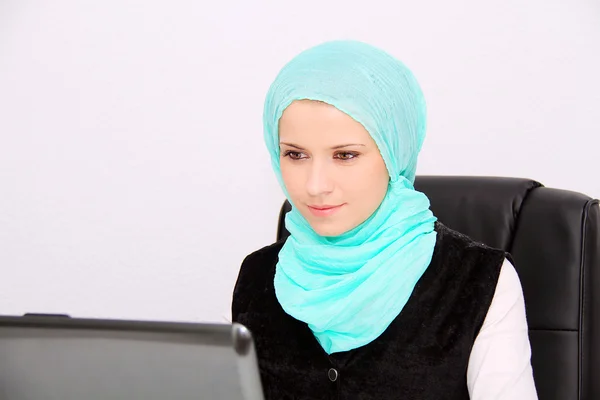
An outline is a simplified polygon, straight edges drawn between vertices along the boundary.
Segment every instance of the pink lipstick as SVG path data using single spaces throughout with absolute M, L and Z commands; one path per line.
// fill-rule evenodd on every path
M 330 216 L 337 212 L 344 204 L 339 204 L 341 205 L 309 205 L 308 207 L 312 214 L 316 216 L 323 217 Z

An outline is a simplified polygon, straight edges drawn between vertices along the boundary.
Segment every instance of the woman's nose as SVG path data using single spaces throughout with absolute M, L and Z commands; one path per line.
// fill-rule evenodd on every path
M 317 196 L 331 192 L 333 189 L 333 181 L 331 178 L 331 174 L 326 164 L 319 162 L 314 162 L 310 164 L 307 178 L 306 187 L 308 194 L 312 196 Z

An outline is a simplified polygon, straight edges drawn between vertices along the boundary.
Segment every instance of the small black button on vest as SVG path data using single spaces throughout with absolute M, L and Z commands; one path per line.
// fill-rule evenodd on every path
M 283 245 L 281 241 L 251 254 L 243 262 L 234 291 L 232 307 L 232 319 L 248 327 L 254 336 L 265 397 L 274 400 L 297 399 L 347 399 L 468 400 L 466 373 L 471 349 L 485 318 L 494 294 L 505 252 L 482 245 L 436 222 L 437 239 L 431 263 L 419 281 L 404 308 L 382 335 L 369 344 L 353 350 L 327 355 L 306 324 L 285 313 L 275 297 L 273 282 L 279 251 Z

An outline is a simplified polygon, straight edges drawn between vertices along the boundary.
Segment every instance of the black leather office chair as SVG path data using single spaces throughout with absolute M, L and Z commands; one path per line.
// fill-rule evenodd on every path
M 579 193 L 543 187 L 540 183 L 528 179 L 480 177 L 418 176 L 414 186 L 429 197 L 432 211 L 442 223 L 483 243 L 509 251 L 512 255 L 523 286 L 530 332 L 534 376 L 540 400 L 600 400 L 600 211 L 598 201 Z M 281 210 L 277 234 L 278 240 L 289 235 L 284 225 L 283 215 L 291 208 L 286 201 Z

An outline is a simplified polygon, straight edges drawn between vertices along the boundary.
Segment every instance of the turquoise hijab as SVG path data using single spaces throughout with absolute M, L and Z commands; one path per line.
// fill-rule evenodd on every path
M 426 107 L 422 93 L 412 73 L 399 61 L 385 52 L 365 43 L 354 41 L 331 41 L 316 46 L 302 52 L 283 67 L 268 91 L 263 113 L 264 137 L 275 173 L 293 209 L 285 216 L 285 225 L 290 235 L 280 252 L 274 280 L 276 296 L 284 311 L 295 318 L 306 323 L 327 354 L 354 349 L 369 343 L 381 335 L 402 310 L 431 260 L 436 240 L 435 221 L 428 198 L 413 188 L 418 154 L 424 141 L 426 124 Z M 375 141 L 387 168 L 390 178 L 387 193 L 377 210 L 363 223 L 340 236 L 326 237 L 317 234 L 294 206 L 287 192 L 281 175 L 278 124 L 283 112 L 293 101 L 302 99 L 317 100 L 333 105 L 363 125 Z

